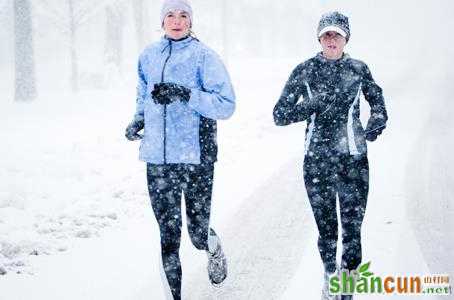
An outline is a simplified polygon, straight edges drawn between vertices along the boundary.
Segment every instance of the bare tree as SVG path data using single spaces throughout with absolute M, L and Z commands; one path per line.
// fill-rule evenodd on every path
M 31 101 L 35 99 L 37 94 L 36 88 L 33 43 L 33 36 L 30 0 L 14 0 L 14 19 L 15 41 L 15 101 Z
M 229 27 L 228 16 L 229 16 L 228 9 L 228 0 L 222 0 L 221 12 L 222 16 L 221 18 L 222 24 L 222 43 L 224 60 L 226 64 L 228 63 L 229 51 L 229 42 L 228 38 L 229 30 L 228 32 Z
M 144 13 L 145 1 L 143 0 L 133 0 L 132 3 L 134 16 L 136 32 L 137 41 L 138 49 L 142 49 L 145 43 L 145 34 L 144 25 L 145 27 Z
M 105 47 L 106 63 L 113 64 L 120 69 L 123 49 L 123 34 L 124 12 L 122 8 L 116 5 L 110 5 L 106 7 L 106 40 Z
M 66 0 L 66 7 L 61 5 L 62 2 L 58 0 L 41 0 L 33 3 L 38 13 L 45 16 L 60 30 L 62 34 L 68 34 L 69 37 L 68 46 L 70 54 L 71 68 L 70 84 L 73 92 L 77 92 L 79 89 L 79 81 L 78 60 L 76 48 L 77 42 L 77 29 L 99 15 L 105 8 L 108 5 L 124 1 L 124 0 L 102 0 L 94 2 L 87 0 Z
M 77 92 L 79 87 L 78 80 L 79 75 L 78 72 L 77 56 L 76 49 L 76 17 L 74 11 L 74 0 L 68 0 L 69 25 L 70 43 L 71 70 L 71 79 L 70 79 L 72 91 Z
M 124 17 L 125 6 L 121 3 L 114 3 L 106 7 L 106 37 L 104 54 L 105 52 L 105 64 L 107 69 L 105 78 L 104 79 L 106 85 L 111 86 L 117 83 L 121 78 L 121 72 L 123 53 L 123 28 L 125 16 Z

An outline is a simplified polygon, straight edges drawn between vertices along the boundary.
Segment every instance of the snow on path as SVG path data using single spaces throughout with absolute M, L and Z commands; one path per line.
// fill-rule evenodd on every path
M 293 158 L 249 198 L 231 222 L 229 228 L 223 228 L 225 233 L 223 237 L 231 268 L 229 278 L 220 290 L 210 287 L 206 278 L 206 271 L 203 258 L 196 262 L 195 271 L 186 285 L 186 299 L 300 299 L 316 299 L 320 297 L 322 274 L 322 266 L 317 247 L 317 231 L 306 195 L 299 161 Z M 394 160 L 383 161 L 382 156 L 389 157 L 390 148 L 385 143 L 370 146 L 371 176 L 371 188 L 366 217 L 363 227 L 363 262 L 372 261 L 371 269 L 376 275 L 423 274 L 430 273 L 408 220 L 406 206 L 408 199 L 402 194 L 401 173 L 393 171 L 397 164 L 405 164 L 397 154 Z M 383 295 L 375 296 L 356 296 L 355 299 L 382 299 Z M 416 297 L 406 296 L 407 299 L 433 299 L 433 297 Z M 387 296 L 386 299 L 400 299 L 402 296 Z
M 72 199 L 63 202 L 69 209 L 69 218 L 90 217 L 90 203 L 99 203 L 96 227 L 106 221 L 112 223 L 102 235 L 80 240 L 65 252 L 54 255 L 32 257 L 37 272 L 32 276 L 9 274 L 0 280 L 0 299 L 157 299 L 163 299 L 159 271 L 159 235 L 144 187 L 144 167 L 136 161 L 136 145 L 125 145 L 122 134 L 125 121 L 124 111 L 131 103 L 115 101 L 112 108 L 115 114 L 97 118 L 98 110 L 85 115 L 79 127 L 74 127 L 81 115 L 81 108 L 71 107 L 75 112 L 73 117 L 60 116 L 63 122 L 50 113 L 51 121 L 28 143 L 21 141 L 28 131 L 15 136 L 12 142 L 38 146 L 38 155 L 19 160 L 29 149 L 22 149 L 17 153 L 6 153 L 14 162 L 9 163 L 8 183 L 14 183 L 18 163 L 29 182 L 41 177 L 26 172 L 42 168 L 46 179 L 41 183 L 47 183 L 48 179 L 64 179 L 63 184 L 47 205 L 59 204 L 60 196 L 66 196 L 66 188 L 75 183 L 83 191 L 71 195 Z M 206 271 L 206 255 L 192 247 L 184 230 L 181 253 L 183 264 L 183 291 L 185 299 L 293 299 L 297 298 L 318 299 L 321 285 L 321 264 L 316 245 L 317 235 L 315 224 L 309 207 L 302 177 L 302 150 L 304 127 L 299 125 L 282 128 L 275 127 L 271 122 L 272 102 L 260 106 L 248 101 L 240 102 L 238 111 L 231 123 L 225 123 L 220 133 L 225 142 L 220 150 L 221 159 L 217 166 L 213 208 L 213 226 L 221 235 L 230 263 L 230 276 L 221 290 L 209 287 Z M 409 200 L 403 188 L 403 174 L 410 144 L 415 138 L 398 120 L 398 108 L 391 109 L 393 123 L 383 138 L 369 148 L 371 171 L 371 191 L 363 229 L 364 259 L 372 261 L 372 269 L 376 274 L 417 272 L 425 274 L 428 270 L 408 221 L 405 206 Z M 59 146 L 39 144 L 40 137 L 54 131 L 53 124 L 59 122 L 68 126 L 55 129 L 57 136 L 61 133 L 76 140 L 60 140 Z M 23 195 L 33 196 L 36 188 L 38 199 L 44 201 L 50 188 L 37 185 Z M 3 223 L 7 225 L 14 224 L 5 217 L 12 218 L 7 205 L 4 209 Z M 239 89 L 240 99 L 255 99 L 254 90 L 247 94 Z M 62 158 L 56 166 L 51 165 L 51 157 Z M 408 125 L 415 133 L 420 131 L 410 121 Z M 117 213 L 118 220 L 107 216 L 112 211 Z M 35 165 L 40 154 L 44 154 L 37 169 Z M 61 170 L 77 170 L 57 176 Z M 22 117 L 35 119 L 32 112 Z M 109 153 L 113 146 L 118 148 L 115 154 Z M 18 232 L 27 233 L 28 229 L 19 228 Z M 82 133 L 94 133 L 89 139 Z M 108 173 L 111 166 L 115 166 L 115 172 Z M 8 137 L 8 131 L 2 131 L 2 135 Z M 21 188 L 12 186 L 11 192 Z M 80 206 L 80 214 L 74 207 Z
M 446 100 L 435 105 L 433 114 L 424 123 L 424 129 L 418 134 L 418 138 L 412 145 L 411 158 L 406 167 L 408 175 L 405 182 L 409 196 L 413 200 L 408 202 L 408 209 L 414 229 L 418 234 L 418 240 L 430 267 L 435 273 L 448 273 L 454 276 L 454 262 L 452 258 L 454 251 L 454 205 L 452 196 L 454 192 L 454 161 L 452 155 L 452 149 L 454 149 L 454 120 L 452 116 L 454 106 L 448 94 L 438 98 Z M 451 259 L 447 259 L 450 252 Z M 416 177 L 410 174 L 419 174 Z M 424 139 L 424 143 L 419 142 Z
M 246 201 L 232 220 L 219 228 L 223 235 L 224 246 L 230 262 L 229 278 L 220 290 L 209 286 L 206 271 L 206 256 L 192 249 L 187 238 L 183 235 L 182 259 L 185 279 L 183 289 L 184 299 L 295 299 L 303 296 L 308 299 L 317 299 L 320 291 L 321 265 L 316 246 L 316 228 L 306 198 L 298 160 L 293 159 L 280 169 Z M 116 230 L 99 239 L 94 239 L 68 253 L 42 258 L 43 272 L 32 277 L 8 277 L 7 285 L 2 287 L 4 294 L 17 296 L 9 299 L 28 299 L 30 295 L 48 299 L 146 299 L 153 295 L 153 299 L 162 299 L 159 277 L 155 262 L 159 262 L 157 232 L 151 211 L 135 222 L 131 222 L 121 230 Z M 372 188 L 364 229 L 364 239 L 365 257 L 373 261 L 373 270 L 377 273 L 396 271 L 411 272 L 426 272 L 423 262 L 405 218 L 404 203 L 399 195 L 388 197 Z M 390 164 L 382 164 L 377 173 L 384 174 Z M 403 253 L 408 254 L 408 261 L 401 258 Z M 57 280 L 60 275 L 72 280 Z M 378 180 L 377 186 L 381 185 L 383 180 Z M 369 296 L 368 299 L 381 299 Z M 373 170 L 371 176 L 377 176 Z
M 270 178 L 249 198 L 243 201 L 243 205 L 228 223 L 228 227 L 223 229 L 224 234 L 222 238 L 229 261 L 229 277 L 220 289 L 210 287 L 207 278 L 205 264 L 197 268 L 184 289 L 185 299 L 275 299 L 279 297 L 294 274 L 299 265 L 301 258 L 301 251 L 305 246 L 307 240 L 311 233 L 309 224 L 312 217 L 304 200 L 304 190 L 302 184 L 302 176 L 293 159 L 287 163 Z
M 181 254 L 184 274 L 183 289 L 184 299 L 266 299 L 270 294 L 274 298 L 278 297 L 298 267 L 301 257 L 300 252 L 307 238 L 304 232 L 311 217 L 305 205 L 301 175 L 292 158 L 290 163 L 286 164 L 248 199 L 244 203 L 232 220 L 219 227 L 230 264 L 229 278 L 222 289 L 214 289 L 209 285 L 206 269 L 206 255 L 192 248 L 186 232 L 183 232 Z M 164 299 L 158 270 L 159 256 L 159 236 L 151 209 L 136 219 L 129 221 L 120 228 L 114 228 L 99 238 L 91 239 L 76 245 L 67 252 L 56 255 L 37 257 L 34 263 L 39 272 L 31 276 L 11 274 L 0 284 L 2 294 L 8 295 L 7 299 L 28 299 L 33 296 L 39 299 L 148 299 Z

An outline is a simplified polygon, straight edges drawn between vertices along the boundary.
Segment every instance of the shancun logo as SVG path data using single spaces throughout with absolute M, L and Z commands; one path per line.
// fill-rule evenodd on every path
M 377 276 L 369 270 L 371 262 L 368 262 L 359 266 L 356 270 L 349 271 L 345 270 L 330 277 L 330 293 L 333 295 L 372 294 L 427 295 L 448 295 L 452 294 L 452 289 L 450 285 L 449 275 L 430 274 L 422 276 L 418 275 L 402 276 Z

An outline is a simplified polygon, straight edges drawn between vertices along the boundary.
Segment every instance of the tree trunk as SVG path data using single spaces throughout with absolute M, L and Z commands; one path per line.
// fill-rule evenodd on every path
M 107 63 L 113 64 L 120 69 L 121 65 L 123 48 L 123 14 L 120 8 L 113 6 L 107 6 L 106 9 L 106 35 L 105 54 Z
M 70 45 L 71 72 L 71 79 L 70 77 L 71 88 L 73 92 L 77 92 L 79 88 L 78 79 L 78 68 L 76 50 L 76 28 L 74 10 L 74 0 L 68 0 L 69 15 L 69 19 Z
M 222 25 L 221 23 L 222 29 L 222 38 L 223 56 L 225 64 L 227 64 L 229 55 L 230 55 L 229 50 L 228 29 L 229 29 L 228 16 L 228 0 L 222 0 L 221 12 L 222 16 L 221 21 L 222 19 Z
M 15 101 L 31 101 L 35 99 L 37 95 L 35 77 L 35 71 L 33 47 L 33 34 L 31 14 L 31 5 L 29 0 L 14 0 L 14 17 L 15 39 Z
M 145 40 L 144 19 L 144 0 L 134 0 L 132 1 L 134 17 L 136 33 L 137 42 L 138 50 L 141 51 L 145 44 Z
M 106 75 L 105 79 L 107 87 L 117 85 L 118 81 L 121 80 L 122 61 L 123 53 L 123 40 L 124 8 L 118 4 L 114 4 L 106 7 L 106 27 L 105 54 Z

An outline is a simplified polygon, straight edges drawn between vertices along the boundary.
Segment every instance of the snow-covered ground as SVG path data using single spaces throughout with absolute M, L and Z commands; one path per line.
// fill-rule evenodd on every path
M 57 95 L 42 96 L 31 104 L 3 104 L 5 126 L 0 134 L 7 147 L 1 149 L 4 167 L 1 171 L 0 240 L 1 266 L 8 274 L 2 278 L 2 293 L 19 300 L 30 295 L 55 295 L 55 299 L 62 296 L 52 282 L 67 275 L 69 280 L 59 283 L 62 292 L 66 291 L 66 283 L 81 286 L 81 292 L 98 296 L 105 295 L 89 289 L 96 280 L 96 289 L 101 286 L 100 279 L 107 286 L 112 280 L 93 272 L 92 268 L 111 274 L 106 268 L 112 267 L 125 276 L 133 277 L 120 267 L 134 268 L 129 259 L 137 259 L 138 272 L 149 271 L 148 275 L 140 275 L 147 283 L 144 298 L 161 290 L 157 269 L 159 248 L 158 234 L 146 191 L 144 163 L 137 161 L 137 143 L 129 143 L 123 138 L 124 129 L 134 109 L 134 90 L 126 92 L 120 90 L 112 92 L 81 93 L 77 96 L 66 95 L 56 102 Z M 272 108 L 293 62 L 281 62 L 275 70 L 281 77 L 270 74 L 260 78 L 253 76 L 234 76 L 239 82 L 237 92 L 239 100 L 237 112 L 233 118 L 219 125 L 220 161 L 217 165 L 213 209 L 213 226 L 226 234 L 226 248 L 230 249 L 228 236 L 239 236 L 227 226 L 243 208 L 245 202 L 261 189 L 261 185 L 285 163 L 302 154 L 303 136 L 301 128 L 289 129 L 283 134 L 272 122 Z M 135 298 L 134 288 L 121 285 L 123 292 L 113 291 L 111 296 L 121 298 L 130 291 L 131 300 Z M 270 82 L 277 78 L 276 83 L 266 91 L 275 94 L 271 96 L 256 88 L 264 81 Z M 299 136 L 291 150 L 281 146 L 293 133 Z M 263 96 L 263 103 L 257 106 L 257 101 L 241 101 L 241 99 L 255 99 Z M 181 250 L 191 256 L 194 251 L 187 246 Z M 257 67 L 271 62 L 259 61 L 250 66 Z M 17 289 L 18 285 L 28 285 L 28 289 Z M 269 216 L 262 220 L 265 222 L 273 211 L 266 210 Z M 255 204 L 250 210 L 253 215 L 256 208 Z M 251 222 L 247 228 L 252 229 L 255 223 Z M 273 200 L 272 190 L 267 195 Z M 284 193 L 287 185 L 281 185 Z M 297 178 L 289 178 L 293 183 Z M 75 292 L 74 298 L 81 296 Z M 120 263 L 118 259 L 127 260 Z
M 34 104 L 3 105 L 5 124 L 0 132 L 0 137 L 6 147 L 2 148 L 0 220 L 0 263 L 8 274 L 0 278 L 1 299 L 143 299 L 163 297 L 159 272 L 159 236 L 146 191 L 144 163 L 137 161 L 137 144 L 127 142 L 122 135 L 133 109 L 133 91 L 118 90 L 111 92 L 82 93 L 77 96 L 62 96 L 60 101 L 55 101 L 56 95 L 41 96 Z M 187 299 L 293 299 L 303 294 L 314 300 L 320 293 L 321 264 L 316 247 L 317 232 L 305 192 L 302 177 L 304 124 L 281 128 L 274 126 L 271 111 L 294 61 L 270 62 L 258 61 L 249 63 L 248 69 L 257 70 L 258 66 L 276 66 L 275 72 L 260 72 L 252 76 L 240 68 L 232 68 L 232 76 L 236 82 L 238 98 L 237 112 L 231 120 L 220 123 L 219 135 L 220 155 L 216 170 L 212 224 L 221 235 L 230 260 L 230 275 L 222 290 L 210 288 L 206 274 L 206 256 L 192 248 L 185 232 L 183 236 L 182 257 L 184 274 L 183 293 Z M 414 106 L 413 114 L 401 118 L 408 104 L 408 96 L 396 90 L 386 92 L 388 99 L 399 99 L 400 103 L 390 102 L 390 128 L 376 143 L 370 145 L 371 190 L 363 232 L 365 260 L 372 260 L 375 273 L 426 273 L 430 270 L 410 221 L 416 218 L 408 208 L 414 186 L 404 183 L 421 177 L 420 173 L 408 173 L 406 165 L 420 158 L 410 155 L 425 123 L 413 123 L 426 107 L 421 105 Z M 447 267 L 450 256 L 429 245 Z M 423 103 L 423 99 L 412 98 L 413 103 Z M 445 168 L 452 168 L 452 161 L 448 160 Z
M 138 144 L 125 141 L 123 133 L 134 110 L 134 75 L 126 72 L 122 81 L 109 91 L 83 91 L 76 95 L 64 92 L 50 82 L 41 82 L 39 97 L 32 103 L 12 103 L 11 66 L 7 64 L 0 74 L 1 99 L 0 107 L 0 274 L 0 299 L 163 299 L 159 267 L 159 233 L 149 202 L 146 186 L 144 163 L 138 161 Z M 352 16 L 353 35 L 348 51 L 368 62 L 379 84 L 383 86 L 390 118 L 388 128 L 378 141 L 369 145 L 371 187 L 363 230 L 364 260 L 371 261 L 375 274 L 448 273 L 454 277 L 453 190 L 454 159 L 451 154 L 454 148 L 452 95 L 453 63 L 448 57 L 451 41 L 445 38 L 453 18 L 447 18 L 451 5 L 448 1 L 423 2 L 415 6 L 411 0 L 390 4 L 368 1 L 345 1 L 345 8 Z M 206 255 L 193 249 L 184 230 L 181 251 L 183 266 L 183 299 L 319 299 L 322 268 L 316 245 L 317 234 L 302 180 L 302 167 L 305 125 L 301 124 L 278 128 L 272 122 L 272 109 L 291 70 L 296 64 L 312 55 L 312 45 L 305 45 L 300 57 L 292 59 L 270 58 L 266 59 L 230 58 L 228 62 L 238 99 L 237 111 L 231 119 L 219 123 L 219 161 L 216 166 L 212 220 L 212 225 L 221 236 L 230 264 L 229 276 L 222 289 L 210 288 L 206 272 Z M 312 1 L 306 13 L 316 20 L 320 12 L 330 8 L 335 1 Z M 392 22 L 379 23 L 387 13 L 394 18 Z M 39 58 L 42 72 L 46 72 L 46 60 Z

